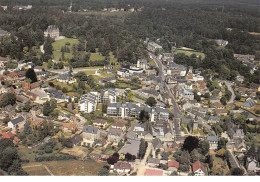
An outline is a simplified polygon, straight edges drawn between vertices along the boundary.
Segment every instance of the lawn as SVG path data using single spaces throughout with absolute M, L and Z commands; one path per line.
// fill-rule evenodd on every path
M 72 175 L 79 176 L 97 176 L 99 171 L 101 167 L 102 168 L 105 163 L 103 162 L 97 162 L 93 160 L 82 161 L 74 160 L 68 160 L 64 161 L 55 161 L 41 162 L 43 163 L 42 164 L 46 165 L 55 176 L 74 176 Z M 31 174 L 29 170 L 29 175 L 41 175 L 42 171 L 42 168 L 34 169 Z M 30 164 L 26 164 L 26 166 L 40 165 L 41 163 L 29 163 Z
M 139 89 L 140 87 L 140 86 L 135 84 L 135 86 L 133 83 L 129 83 L 125 81 L 119 80 L 117 80 L 115 84 L 116 89 L 117 88 L 124 89 L 129 88 L 133 90 Z
M 177 48 L 173 49 L 173 53 L 178 54 L 179 53 L 183 53 L 188 56 L 192 56 L 190 55 L 195 54 L 197 56 L 201 56 L 203 60 L 205 58 L 205 54 L 201 52 L 198 52 L 194 50 L 190 49 L 175 49 Z
M 70 45 L 68 46 L 70 50 L 70 53 L 65 53 L 64 56 L 65 54 L 65 58 L 72 58 L 72 45 L 74 44 L 78 44 L 79 41 L 76 39 L 70 38 L 66 38 L 64 39 L 55 41 L 52 45 L 53 46 L 53 50 L 54 60 L 58 60 L 57 61 L 61 58 L 61 54 L 62 54 L 60 51 L 62 46 L 65 46 L 66 43 L 70 43 Z
M 105 56 L 102 56 L 102 54 L 98 52 L 94 53 L 91 53 L 90 56 L 90 61 L 103 60 L 105 59 Z M 116 63 L 117 61 L 117 60 L 114 56 L 112 52 L 109 53 L 110 59 L 110 63 Z

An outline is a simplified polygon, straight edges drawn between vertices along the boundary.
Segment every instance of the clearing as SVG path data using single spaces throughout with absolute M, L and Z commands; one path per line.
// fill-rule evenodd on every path
M 194 54 L 199 57 L 200 56 L 201 56 L 203 60 L 205 58 L 205 54 L 201 52 L 199 52 L 195 50 L 188 48 L 183 47 L 181 48 L 173 48 L 173 53 L 178 54 L 178 53 L 182 53 L 188 56 L 192 56 L 190 55 Z
M 62 54 L 61 52 L 61 48 L 63 45 L 64 47 L 66 43 L 68 43 L 67 47 L 70 49 L 70 53 L 66 53 L 66 51 L 64 55 L 66 59 L 67 58 L 72 58 L 72 46 L 73 44 L 77 44 L 80 42 L 76 39 L 70 38 L 66 38 L 64 39 L 55 41 L 52 45 L 53 47 L 54 52 L 53 50 L 54 60 L 60 61 L 58 60 L 60 59 Z
M 36 176 L 45 175 L 50 175 L 46 169 L 44 172 L 44 165 L 47 167 L 54 176 L 97 176 L 99 171 L 101 167 L 102 168 L 105 163 L 103 162 L 97 162 L 93 160 L 82 161 L 74 160 L 67 160 L 63 161 L 47 161 L 39 163 L 40 162 L 34 162 L 25 164 L 22 166 L 25 171 L 30 175 L 38 175 Z

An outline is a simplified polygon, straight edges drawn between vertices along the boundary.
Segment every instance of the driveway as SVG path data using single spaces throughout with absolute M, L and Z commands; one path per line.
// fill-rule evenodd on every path
M 231 98 L 228 102 L 227 104 L 233 104 L 236 96 L 235 95 L 234 91 L 231 85 L 231 82 L 225 81 L 225 83 L 228 89 L 232 94 Z

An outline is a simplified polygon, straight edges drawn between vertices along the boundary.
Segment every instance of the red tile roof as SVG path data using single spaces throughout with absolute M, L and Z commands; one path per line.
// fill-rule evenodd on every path
M 145 176 L 163 176 L 163 171 L 162 170 L 152 169 L 146 169 L 145 174 Z
M 15 136 L 15 134 L 13 134 L 13 133 L 9 131 L 9 132 L 4 133 L 1 135 L 5 138 L 8 138 L 9 139 Z
M 12 77 L 13 78 L 18 76 L 17 73 L 13 72 L 10 72 L 8 75 L 8 77 Z
M 193 172 L 194 172 L 200 169 L 205 173 L 205 168 L 201 162 L 199 161 L 195 161 L 197 162 L 193 163 L 192 168 L 193 168 Z
M 92 122 L 94 123 L 98 123 L 103 124 L 107 123 L 107 120 L 101 119 L 96 119 Z
M 178 169 L 179 167 L 179 162 L 178 162 L 174 160 L 170 160 L 172 161 L 168 161 L 168 169 L 170 167 L 174 167 Z

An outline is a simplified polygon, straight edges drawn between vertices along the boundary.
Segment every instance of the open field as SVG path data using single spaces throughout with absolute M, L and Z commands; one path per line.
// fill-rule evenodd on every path
M 84 161 L 72 160 L 68 160 L 66 161 L 50 161 L 44 162 L 38 163 L 40 162 L 34 162 L 25 164 L 22 166 L 25 171 L 29 173 L 29 175 L 38 175 L 36 176 L 43 175 L 51 175 L 45 170 L 44 172 L 43 168 L 44 168 L 41 164 L 45 165 L 52 172 L 54 176 L 74 176 L 72 175 L 79 176 L 94 176 L 98 175 L 98 172 L 100 168 L 102 168 L 105 163 L 103 162 L 98 162 L 91 160 Z
M 182 53 L 188 56 L 192 56 L 190 55 L 195 54 L 197 56 L 201 56 L 203 60 L 205 58 L 205 54 L 204 53 L 195 51 L 191 49 L 187 48 L 186 49 L 182 48 L 183 49 L 173 49 L 173 53 L 178 54 L 178 53 Z
M 227 175 L 225 174 L 229 173 L 229 169 L 227 164 L 225 160 L 224 162 L 221 158 L 215 156 L 214 154 L 213 156 L 213 166 L 212 170 L 215 175 Z
M 61 52 L 61 48 L 63 45 L 64 47 L 66 43 L 70 43 L 70 45 L 68 45 L 69 49 L 70 49 L 70 53 L 66 53 L 64 54 L 65 58 L 72 58 L 72 45 L 74 44 L 78 44 L 79 41 L 76 39 L 70 38 L 66 38 L 64 39 L 55 41 L 52 45 L 53 46 L 53 50 L 54 60 L 58 60 L 57 61 L 61 58 L 62 53 Z

